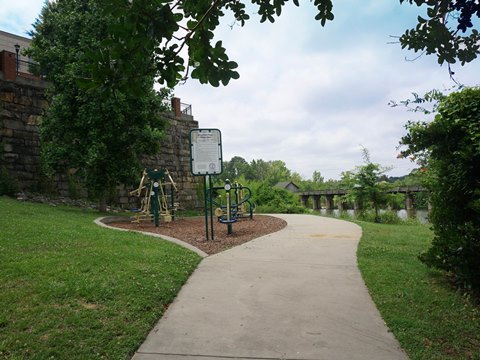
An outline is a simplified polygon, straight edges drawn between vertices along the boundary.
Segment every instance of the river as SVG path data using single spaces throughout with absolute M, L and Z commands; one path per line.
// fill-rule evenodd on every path
M 404 220 L 408 218 L 416 218 L 419 222 L 424 224 L 428 223 L 428 210 L 407 210 L 404 209 L 396 211 L 398 217 Z M 332 215 L 339 218 L 341 214 L 347 214 L 350 218 L 355 218 L 356 210 L 345 210 L 341 211 L 337 209 L 331 210 L 321 209 L 319 214 L 326 215 Z M 381 212 L 386 210 L 380 210 Z

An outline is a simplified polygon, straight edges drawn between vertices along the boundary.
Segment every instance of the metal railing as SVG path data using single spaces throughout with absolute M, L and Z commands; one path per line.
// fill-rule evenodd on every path
M 192 115 L 192 105 L 188 104 L 181 103 L 181 110 L 182 114 L 187 115 Z
M 24 76 L 41 79 L 44 77 L 41 73 L 40 65 L 36 63 L 28 61 L 22 60 L 17 60 L 16 67 L 17 65 L 17 74 L 20 76 Z
M 192 116 L 192 105 L 190 104 L 180 103 L 180 112 L 184 115 L 188 115 Z M 174 111 L 173 105 L 172 103 L 172 99 L 168 100 L 165 100 L 165 98 L 162 102 L 166 111 Z

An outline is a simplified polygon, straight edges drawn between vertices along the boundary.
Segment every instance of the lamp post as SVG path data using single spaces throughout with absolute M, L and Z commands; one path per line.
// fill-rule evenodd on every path
M 19 54 L 20 46 L 18 43 L 13 46 L 15 46 L 16 54 L 16 75 L 20 74 L 19 73 Z

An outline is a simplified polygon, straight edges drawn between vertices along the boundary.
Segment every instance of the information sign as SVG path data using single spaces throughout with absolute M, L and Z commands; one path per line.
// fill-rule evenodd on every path
M 221 174 L 223 170 L 222 161 L 222 152 L 221 133 L 219 129 L 192 129 L 190 132 L 190 146 L 191 168 L 192 174 L 196 176 L 205 175 L 217 175 Z

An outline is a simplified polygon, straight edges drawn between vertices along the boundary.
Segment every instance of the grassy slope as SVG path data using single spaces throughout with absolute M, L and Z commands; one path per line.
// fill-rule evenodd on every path
M 412 359 L 480 359 L 480 308 L 473 305 L 471 301 L 452 289 L 441 274 L 425 267 L 417 258 L 418 254 L 426 250 L 432 239 L 432 232 L 425 225 L 385 225 L 359 222 L 363 229 L 363 236 L 358 249 L 358 263 L 367 286 L 386 323 Z
M 20 359 L 24 358 L 89 359 L 101 358 L 114 359 L 124 359 L 133 353 L 199 262 L 200 258 L 192 252 L 167 242 L 134 233 L 118 232 L 98 227 L 92 221 L 100 214 L 79 209 L 18 202 L 0 196 L 0 358 Z

